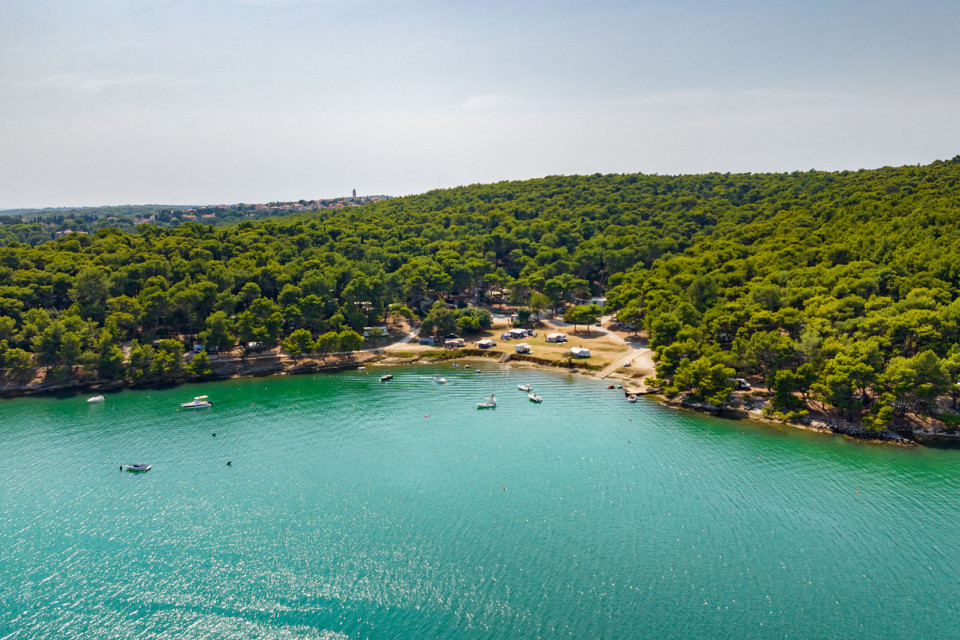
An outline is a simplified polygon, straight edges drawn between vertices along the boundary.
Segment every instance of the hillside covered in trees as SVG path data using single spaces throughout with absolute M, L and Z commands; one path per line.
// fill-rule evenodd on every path
M 219 226 L 187 222 L 170 229 L 140 224 L 134 234 L 108 228 L 31 245 L 19 224 L 0 225 L 0 356 L 8 378 L 36 364 L 50 366 L 55 374 L 141 379 L 179 374 L 179 345 L 194 338 L 224 348 L 239 340 L 279 341 L 296 331 L 313 337 L 380 324 L 393 304 L 424 315 L 433 302 L 508 302 L 558 310 L 592 294 L 607 294 L 609 311 L 645 327 L 658 357 L 658 375 L 666 390 L 721 404 L 729 397 L 731 376 L 754 376 L 772 390 L 775 410 L 789 416 L 801 414 L 809 402 L 822 403 L 840 415 L 877 429 L 893 426 L 910 414 L 941 414 L 936 398 L 956 392 L 960 369 L 960 226 L 960 159 L 927 165 L 848 172 L 798 172 L 789 174 L 605 175 L 548 178 L 442 190 L 355 207 Z M 165 348 L 151 349 L 151 342 L 162 337 Z M 128 357 L 119 347 L 135 339 Z

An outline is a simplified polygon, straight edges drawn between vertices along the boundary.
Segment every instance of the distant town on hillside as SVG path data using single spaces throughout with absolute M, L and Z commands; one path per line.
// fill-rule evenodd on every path
M 243 203 L 199 206 L 189 205 L 128 205 L 93 207 L 0 210 L 0 225 L 30 225 L 19 229 L 30 235 L 20 240 L 34 244 L 39 240 L 59 238 L 72 233 L 87 234 L 102 228 L 117 228 L 129 231 L 135 230 L 137 225 L 148 224 L 163 227 L 175 227 L 186 222 L 195 222 L 218 225 L 297 213 L 359 206 L 388 199 L 387 195 L 357 196 L 354 191 L 354 196 L 336 198 L 253 204 Z

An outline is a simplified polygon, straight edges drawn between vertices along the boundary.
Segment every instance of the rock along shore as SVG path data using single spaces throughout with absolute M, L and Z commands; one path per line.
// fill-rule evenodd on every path
M 286 374 L 292 375 L 351 369 L 366 364 L 382 366 L 462 360 L 481 361 L 502 360 L 501 354 L 466 348 L 448 357 L 426 357 L 422 354 L 400 355 L 385 354 L 379 350 L 334 355 L 329 360 L 307 357 L 298 360 L 274 353 L 249 357 L 211 358 L 211 373 L 203 376 L 190 376 L 142 381 L 88 379 L 84 380 L 58 381 L 49 379 L 36 379 L 22 384 L 10 383 L 0 384 L 0 397 L 16 397 L 32 395 L 110 391 L 125 388 L 142 388 L 174 386 L 185 383 L 241 377 Z M 804 421 L 789 421 L 773 419 L 754 411 L 733 407 L 718 408 L 708 403 L 692 401 L 688 398 L 669 398 L 631 377 L 615 374 L 608 377 L 623 382 L 624 394 L 650 395 L 662 404 L 675 408 L 697 411 L 721 417 L 841 435 L 860 440 L 911 446 L 919 442 L 925 444 L 960 443 L 960 434 L 915 431 L 907 436 L 890 431 L 876 432 L 824 416 Z M 512 366 L 528 366 L 547 370 L 594 375 L 599 368 L 582 363 L 563 361 L 559 362 L 527 356 L 513 356 L 506 361 Z

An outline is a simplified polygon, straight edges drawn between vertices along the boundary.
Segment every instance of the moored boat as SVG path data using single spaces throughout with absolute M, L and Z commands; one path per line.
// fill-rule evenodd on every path
M 212 402 L 208 401 L 208 396 L 203 395 L 195 397 L 192 401 L 185 403 L 181 403 L 181 408 L 192 409 L 206 408 L 212 406 Z
M 447 380 L 443 377 L 439 376 L 434 376 L 433 381 L 434 382 L 438 384 L 446 384 Z
M 385 382 L 391 380 L 394 376 L 391 374 L 385 374 L 379 378 L 380 383 Z
M 138 472 L 144 472 L 148 471 L 152 468 L 151 465 L 144 463 L 137 463 L 133 464 L 121 465 L 120 469 L 123 471 Z
M 102 395 L 96 395 L 98 396 L 94 396 L 87 399 L 87 403 L 101 403 L 105 401 L 105 397 Z
M 532 402 L 536 403 L 540 403 L 544 400 L 540 396 L 534 393 L 530 393 L 527 398 Z
M 491 393 L 491 396 L 484 401 L 476 405 L 477 409 L 481 409 L 496 408 L 497 404 L 496 402 L 495 395 Z
M 525 384 L 518 384 L 518 390 L 529 392 L 533 391 L 531 385 Z
M 632 394 L 627 397 L 627 401 L 631 403 L 635 403 L 637 400 L 637 396 L 634 394 Z

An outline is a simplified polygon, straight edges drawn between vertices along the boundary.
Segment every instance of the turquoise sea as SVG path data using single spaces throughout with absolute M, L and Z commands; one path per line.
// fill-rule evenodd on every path
M 483 371 L 448 365 L 394 367 L 392 382 L 378 383 L 383 368 L 323 375 L 242 379 L 161 390 L 124 390 L 93 406 L 80 396 L 0 400 L 0 639 L 71 638 L 955 638 L 960 637 L 960 451 L 871 445 L 803 431 L 714 419 L 642 401 L 632 405 L 604 383 L 567 374 L 481 365 Z M 201 393 L 215 401 L 211 410 L 181 411 L 178 405 Z M 529 382 L 545 401 L 532 405 L 516 384 Z M 478 411 L 473 407 L 494 391 L 500 403 L 496 410 Z M 147 474 L 121 473 L 120 464 L 152 463 Z M 431 382 L 437 372 L 450 380 L 445 386 Z

